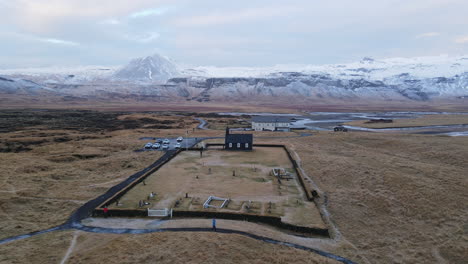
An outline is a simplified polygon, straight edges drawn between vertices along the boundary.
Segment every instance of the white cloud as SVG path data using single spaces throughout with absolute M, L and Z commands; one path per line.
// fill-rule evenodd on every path
M 61 21 L 73 19 L 113 17 L 127 16 L 127 15 L 142 9 L 153 7 L 161 4 L 164 0 L 142 0 L 136 1 L 114 0 L 100 0 L 98 3 L 94 0 L 11 0 L 10 6 L 8 12 L 12 13 L 12 17 L 16 18 L 16 23 L 22 26 L 22 28 L 31 32 L 42 34 L 48 32 L 52 32 L 55 28 L 59 26 Z
M 416 36 L 416 38 L 425 38 L 436 37 L 440 35 L 440 33 L 438 32 L 425 32 L 427 33 L 423 33 Z
M 454 39 L 455 43 L 460 44 L 468 44 L 468 35 L 464 35 L 466 36 L 460 36 L 456 38 L 455 37 L 455 41 Z
M 277 17 L 282 16 L 287 16 L 299 11 L 299 9 L 294 7 L 270 7 L 252 8 L 241 10 L 234 12 L 230 12 L 216 13 L 208 15 L 195 16 L 179 18 L 173 23 L 179 26 L 206 26 L 224 24 L 247 23 L 253 21 L 261 20 L 267 18 Z
M 34 35 L 24 34 L 25 33 L 10 32 L 6 31 L 8 32 L 1 32 L 0 34 L 0 38 L 2 37 L 6 37 L 9 39 L 17 39 L 25 41 L 29 41 L 42 42 L 53 44 L 71 46 L 78 46 L 81 44 L 80 43 L 72 41 L 55 38 L 49 37 L 43 37 Z
M 65 40 L 58 39 L 52 38 L 37 38 L 37 40 L 44 42 L 55 44 L 71 46 L 76 46 L 80 45 L 79 43 Z
M 128 16 L 131 18 L 138 18 L 150 16 L 157 15 L 157 16 L 162 15 L 166 13 L 171 9 L 167 7 L 162 7 L 160 8 L 154 8 L 142 10 L 133 13 Z
M 136 42 L 145 44 L 148 43 L 152 42 L 160 37 L 160 34 L 156 32 L 149 32 L 147 33 L 140 34 L 134 35 L 130 35 L 128 34 L 123 36 L 127 39 Z
M 402 5 L 395 4 L 398 0 L 321 1 L 299 0 L 277 1 L 258 1 L 246 0 L 230 1 L 208 0 L 200 1 L 178 0 L 0 0 L 0 48 L 6 55 L 15 54 L 18 62 L 33 54 L 49 62 L 75 60 L 81 63 L 98 64 L 102 62 L 123 63 L 122 58 L 148 53 L 155 48 L 181 61 L 198 64 L 207 61 L 213 64 L 232 65 L 238 64 L 259 65 L 282 63 L 332 63 L 342 61 L 353 61 L 360 53 L 377 57 L 430 55 L 442 53 L 455 54 L 464 54 L 468 53 L 467 33 L 458 29 L 468 27 L 468 22 L 464 10 L 468 9 L 468 0 L 419 0 L 407 1 Z M 86 55 L 71 52 L 63 53 L 63 49 L 77 49 L 83 46 L 87 48 Z M 22 50 L 32 47 L 27 54 Z M 423 50 L 420 43 L 425 41 Z M 0 65 L 8 63 L 0 61 Z

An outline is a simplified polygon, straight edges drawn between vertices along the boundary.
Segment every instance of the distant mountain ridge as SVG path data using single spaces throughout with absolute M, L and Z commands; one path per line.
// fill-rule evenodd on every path
M 451 77 L 468 71 L 468 56 L 459 56 L 455 57 L 443 56 L 434 56 L 432 57 L 396 58 L 379 59 L 379 60 L 367 57 L 355 62 L 336 64 L 314 65 L 310 64 L 302 65 L 278 65 L 267 67 L 224 67 L 206 66 L 188 67 L 182 70 L 183 75 L 190 76 L 221 77 L 267 77 L 278 73 L 293 72 L 304 74 L 327 74 L 333 77 L 350 79 L 355 78 L 362 78 L 378 80 L 406 73 L 417 78 Z
M 364 78 L 338 78 L 328 74 L 304 74 L 296 72 L 284 72 L 265 77 L 254 78 L 250 77 L 239 78 L 233 77 L 200 78 L 172 78 L 167 83 L 178 90 L 187 90 L 186 94 L 192 94 L 191 100 L 203 101 L 220 100 L 242 100 L 242 98 L 256 98 L 261 101 L 261 98 L 280 99 L 286 98 L 297 99 L 330 99 L 346 101 L 351 100 L 381 100 L 385 101 L 396 100 L 429 101 L 433 99 L 448 99 L 468 95 L 468 72 L 448 78 L 441 77 L 417 79 L 408 74 L 403 74 L 380 80 L 371 80 Z
M 53 90 L 51 89 L 43 86 L 39 84 L 32 81 L 23 79 L 15 78 L 7 78 L 0 76 L 0 92 L 12 94 L 22 93 L 25 94 L 38 94 L 42 92 L 49 92 Z
M 337 100 L 341 101 L 370 100 L 390 101 L 395 100 L 420 101 L 429 101 L 439 99 L 463 100 L 468 94 L 468 56 L 451 57 L 445 56 L 410 58 L 395 58 L 378 60 L 367 57 L 359 61 L 345 64 L 315 65 L 278 65 L 270 67 L 212 67 L 208 66 L 190 67 L 181 67 L 164 57 L 156 55 L 135 59 L 121 68 L 111 67 L 95 67 L 81 68 L 75 74 L 71 69 L 61 72 L 48 72 L 43 68 L 39 73 L 20 71 L 0 71 L 3 76 L 0 80 L 0 92 L 14 93 L 15 89 L 24 93 L 29 91 L 33 93 L 43 89 L 60 94 L 85 97 L 123 97 L 132 96 L 138 98 L 160 100 L 182 100 L 204 102 L 212 101 L 273 100 L 293 101 L 300 100 Z

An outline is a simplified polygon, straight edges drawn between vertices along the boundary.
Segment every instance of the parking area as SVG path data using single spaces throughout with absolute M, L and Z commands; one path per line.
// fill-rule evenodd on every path
M 149 151 L 162 151 L 173 150 L 177 149 L 177 146 L 180 146 L 180 148 L 189 148 L 196 144 L 198 138 L 183 138 L 183 140 L 178 142 L 177 138 L 144 138 L 142 139 L 146 141 L 142 145 L 142 150 Z M 170 142 L 167 144 L 168 148 L 163 148 L 163 143 L 161 143 L 167 139 Z M 155 145 L 159 140 L 160 142 L 160 147 L 156 148 L 152 145 Z M 151 144 L 151 147 L 149 147 L 149 144 Z

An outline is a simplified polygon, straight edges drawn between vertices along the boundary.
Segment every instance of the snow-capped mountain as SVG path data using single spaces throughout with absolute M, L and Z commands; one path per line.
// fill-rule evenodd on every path
M 272 98 L 284 99 L 288 97 L 292 99 L 323 99 L 354 100 L 370 100 L 374 99 L 387 101 L 394 100 L 406 100 L 427 101 L 440 98 L 449 99 L 468 95 L 468 72 L 451 77 L 415 78 L 408 74 L 402 74 L 379 80 L 374 80 L 366 78 L 343 78 L 335 77 L 329 74 L 306 74 L 295 72 L 284 72 L 272 74 L 266 77 L 240 77 L 232 78 L 228 77 L 206 78 L 201 77 L 193 78 L 172 78 L 167 83 L 179 89 L 184 89 L 189 93 L 188 98 L 199 101 L 224 100 L 233 100 L 245 98 L 253 99 Z
M 18 85 L 14 86 L 8 81 L 0 81 L 0 91 L 14 91 L 14 87 L 32 87 L 24 80 L 30 80 L 59 94 L 87 97 L 97 96 L 104 97 L 108 96 L 117 97 L 135 96 L 139 98 L 154 98 L 158 100 L 219 101 L 252 100 L 256 101 L 267 100 L 339 100 L 343 101 L 358 100 L 376 100 L 389 101 L 396 100 L 419 101 L 430 101 L 434 99 L 452 99 L 457 100 L 468 97 L 468 56 L 451 57 L 445 56 L 409 58 L 372 59 L 367 57 L 357 62 L 342 64 L 318 65 L 278 65 L 270 67 L 214 67 L 210 66 L 182 67 L 159 55 L 154 55 L 148 57 L 135 59 L 123 67 L 87 67 L 59 69 L 0 70 L 5 79 L 16 81 Z
M 9 78 L 1 77 L 0 75 L 0 92 L 2 93 L 13 94 L 19 93 L 28 94 L 37 94 L 39 93 L 48 91 L 49 92 L 53 90 L 49 88 L 48 88 L 29 80 L 20 79 L 16 78 Z
M 361 78 L 376 80 L 380 80 L 405 73 L 407 73 L 416 78 L 447 77 L 451 77 L 468 71 L 468 56 L 449 57 L 445 55 L 440 56 L 405 58 L 390 58 L 378 60 L 368 57 L 366 57 L 357 62 L 338 64 L 314 65 L 293 65 L 289 64 L 283 65 L 277 65 L 269 67 L 223 67 L 207 66 L 187 67 L 181 72 L 187 76 L 226 77 L 265 77 L 286 72 L 295 72 L 303 74 L 326 74 L 336 78 L 346 79 Z
M 176 65 L 168 59 L 159 55 L 155 54 L 155 55 L 142 58 L 133 59 L 130 63 L 122 68 L 115 72 L 113 76 L 114 78 L 132 81 L 155 82 L 163 83 L 170 78 L 179 75 Z
M 92 81 L 99 79 L 109 79 L 115 72 L 118 67 L 114 66 L 69 66 L 67 67 L 54 67 L 34 68 L 4 69 L 0 70 L 0 75 L 18 77 L 22 77 L 43 83 L 80 83 Z
M 443 56 L 436 57 L 396 58 L 377 60 L 367 57 L 359 61 L 345 64 L 315 65 L 278 65 L 271 67 L 248 68 L 244 67 L 198 67 L 186 68 L 182 73 L 193 77 L 172 79 L 167 82 L 179 88 L 184 87 L 189 91 L 204 89 L 199 95 L 191 96 L 194 100 L 205 101 L 229 98 L 233 100 L 237 98 L 254 97 L 291 97 L 296 98 L 354 100 L 364 99 L 397 100 L 411 100 L 426 101 L 438 98 L 454 98 L 468 96 L 468 56 L 453 57 Z

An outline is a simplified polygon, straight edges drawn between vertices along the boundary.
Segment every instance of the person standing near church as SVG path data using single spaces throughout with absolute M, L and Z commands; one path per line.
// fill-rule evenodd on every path
M 216 232 L 217 231 L 216 228 L 216 220 L 214 217 L 212 220 L 212 229 Z

